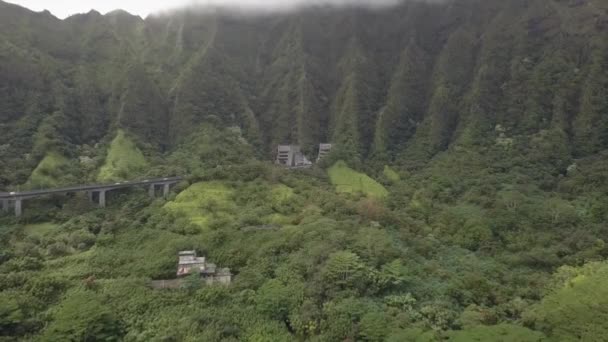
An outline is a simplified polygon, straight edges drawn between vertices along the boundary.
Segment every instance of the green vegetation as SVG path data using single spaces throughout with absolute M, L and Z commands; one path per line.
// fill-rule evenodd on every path
M 555 283 L 548 295 L 527 314 L 526 319 L 535 327 L 546 332 L 553 338 L 563 340 L 602 340 L 608 332 L 608 328 L 604 323 L 607 316 L 606 312 L 597 309 L 605 306 L 608 299 L 605 284 L 608 279 L 608 262 L 590 263 L 581 268 L 564 267 L 559 269 L 556 275 Z
M 143 154 L 126 134 L 123 130 L 118 130 L 117 134 L 110 144 L 104 164 L 99 171 L 98 180 L 104 182 L 129 180 L 145 170 L 148 164 Z
M 383 170 L 383 174 L 386 179 L 393 183 L 395 183 L 399 182 L 401 178 L 400 178 L 399 174 L 390 167 L 389 166 L 385 166 Z
M 58 232 L 59 225 L 54 223 L 50 223 L 46 222 L 48 223 L 30 224 L 23 227 L 23 233 L 27 236 L 41 238 L 52 234 Z
M 93 12 L 58 21 L 47 13 L 34 13 L 0 1 L 0 191 L 147 177 L 184 176 L 167 198 L 151 198 L 143 188 L 109 191 L 107 209 L 96 208 L 84 194 L 61 194 L 25 201 L 21 219 L 0 212 L 0 341 L 451 341 L 603 341 L 607 337 L 608 223 L 608 1 L 515 0 L 458 0 L 458 5 L 410 0 L 389 9 L 309 9 L 295 15 L 226 16 L 223 12 L 169 14 L 144 20 L 118 11 L 104 16 Z M 153 290 L 148 281 L 175 278 L 178 250 L 193 249 L 221 267 L 230 267 L 235 276 L 230 286 L 204 286 L 191 277 L 183 290 Z M 332 154 L 309 170 L 286 170 L 271 164 L 277 143 L 298 143 L 310 157 L 320 142 L 333 142 Z
M 349 193 L 362 193 L 366 195 L 378 198 L 382 198 L 388 196 L 388 191 L 380 184 L 365 174 L 358 172 L 348 167 L 344 161 L 337 161 L 332 167 L 328 169 L 328 172 L 331 182 L 335 185 L 338 192 Z
M 501 324 L 494 326 L 479 326 L 467 329 L 451 334 L 449 340 L 456 342 L 489 341 L 512 342 L 538 342 L 543 341 L 547 338 L 541 333 L 530 330 L 523 327 L 507 324 Z
M 13 174 L 6 169 L 32 151 L 38 158 L 51 149 L 72 159 L 78 146 L 86 144 L 92 146 L 121 127 L 136 137 L 140 148 L 154 147 L 164 151 L 184 142 L 203 123 L 238 129 L 246 141 L 266 154 L 281 143 L 298 143 L 310 154 L 319 142 L 335 142 L 335 152 L 350 165 L 369 159 L 391 165 L 406 163 L 418 166 L 452 145 L 487 146 L 497 141 L 506 146 L 525 142 L 528 137 L 541 134 L 555 137 L 553 147 L 569 147 L 566 152 L 577 159 L 603 151 L 608 123 L 602 115 L 608 107 L 603 94 L 608 83 L 606 31 L 602 29 L 608 5 L 598 0 L 591 5 L 554 0 L 504 1 L 458 0 L 462 7 L 434 6 L 424 1 L 408 1 L 377 14 L 365 10 L 353 13 L 352 25 L 335 25 L 345 14 L 338 10 L 324 16 L 323 9 L 310 9 L 299 22 L 288 16 L 240 21 L 234 25 L 221 14 L 200 17 L 164 16 L 157 22 L 143 21 L 131 16 L 98 16 L 94 13 L 77 15 L 64 22 L 3 3 L 0 48 L 0 78 L 11 82 L 0 93 L 0 146 L 11 145 L 5 152 L 0 149 L 0 159 L 11 162 L 1 168 L 2 183 L 23 184 L 30 174 Z M 487 20 L 453 21 L 453 18 L 483 17 Z M 13 168 L 26 171 L 32 164 Z M 24 29 L 23 21 L 36 24 Z
M 76 290 L 72 293 L 70 293 L 53 314 L 55 318 L 52 324 L 46 329 L 41 341 L 47 341 L 70 340 L 74 341 L 79 340 L 115 340 L 120 338 L 124 335 L 120 322 L 110 310 L 107 306 L 103 305 L 102 300 L 100 296 L 91 291 Z
M 206 227 L 212 215 L 217 218 L 221 216 L 228 217 L 233 216 L 237 209 L 232 197 L 232 191 L 224 184 L 217 182 L 200 182 L 192 185 L 177 196 L 175 200 L 166 204 L 164 208 L 179 215 L 185 215 L 194 223 L 202 227 Z
M 42 188 L 50 188 L 65 184 L 66 178 L 66 174 L 70 175 L 71 167 L 70 162 L 66 157 L 54 152 L 49 152 L 40 162 L 31 175 L 26 184 L 26 187 L 37 189 Z
M 168 200 L 149 198 L 144 190 L 113 195 L 109 207 L 100 211 L 86 205 L 87 198 L 55 198 L 29 204 L 24 219 L 34 222 L 22 225 L 8 216 L 0 217 L 0 320 L 3 337 L 14 339 L 60 340 L 64 339 L 205 340 L 271 340 L 468 341 L 522 341 L 600 339 L 606 334 L 602 310 L 606 270 L 605 221 L 608 211 L 602 196 L 608 185 L 605 181 L 589 184 L 589 174 L 604 174 L 607 164 L 601 159 L 579 161 L 577 168 L 587 173 L 570 172 L 566 177 L 555 176 L 555 191 L 549 193 L 536 186 L 550 177 L 535 165 L 509 172 L 495 172 L 485 166 L 506 160 L 519 164 L 514 155 L 507 159 L 501 153 L 533 157 L 499 148 L 488 155 L 465 151 L 447 153 L 429 162 L 427 166 L 387 185 L 385 198 L 339 194 L 321 170 L 289 171 L 251 160 L 241 163 L 229 153 L 219 169 L 214 158 L 191 158 L 209 153 L 210 145 L 185 144 L 156 168 L 191 168 L 193 176 L 189 184 L 180 184 Z M 154 290 L 148 287 L 148 280 L 174 278 L 178 250 L 195 249 L 220 266 L 230 267 L 236 275 L 230 287 L 193 286 L 180 290 Z M 339 175 L 361 174 L 338 162 Z M 226 144 L 239 150 L 239 137 L 227 135 Z M 521 179 L 528 179 L 527 187 L 516 186 Z M 50 201 L 56 209 L 43 206 Z M 374 172 L 383 174 L 383 165 Z
M 293 213 L 293 203 L 298 201 L 293 199 L 294 194 L 292 189 L 283 184 L 273 185 L 263 182 L 252 184 L 235 184 L 231 182 L 201 182 L 193 184 L 176 196 L 175 200 L 165 204 L 164 208 L 176 216 L 187 218 L 190 222 L 202 228 L 217 228 L 223 226 L 235 224 L 234 217 L 242 217 L 241 225 L 284 224 L 289 224 L 294 218 L 286 213 Z M 264 203 L 267 208 L 263 210 L 259 209 L 258 203 Z

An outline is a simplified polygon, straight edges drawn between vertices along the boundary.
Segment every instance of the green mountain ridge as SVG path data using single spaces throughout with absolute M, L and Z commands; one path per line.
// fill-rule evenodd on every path
M 602 0 L 477 0 L 411 1 L 387 8 L 343 7 L 310 7 L 288 12 L 247 16 L 228 11 L 204 12 L 185 10 L 143 19 L 120 10 L 104 15 L 93 11 L 62 20 L 0 1 L 0 191 L 179 176 L 183 179 L 162 196 L 143 186 L 107 191 L 104 209 L 83 192 L 24 199 L 20 218 L 10 209 L 0 213 L 0 342 L 7 341 L 485 341 L 604 341 L 608 335 L 608 243 L 608 3 Z M 193 250 L 220 268 L 229 267 L 233 276 L 229 286 L 203 284 L 200 274 L 186 276 L 180 289 L 157 289 L 163 280 L 175 281 L 179 251 Z M 310 169 L 288 169 L 272 164 L 276 143 L 299 143 L 312 161 L 318 142 L 334 142 L 331 153 Z
M 123 127 L 159 149 L 173 148 L 202 122 L 241 127 L 247 139 L 268 156 L 278 143 L 299 143 L 310 154 L 318 143 L 330 141 L 343 147 L 348 158 L 391 160 L 415 156 L 426 159 L 454 145 L 493 145 L 498 124 L 508 136 L 529 137 L 550 130 L 556 144 L 567 145 L 572 157 L 585 157 L 605 149 L 608 143 L 607 101 L 604 96 L 607 80 L 608 6 L 600 1 L 517 0 L 513 1 L 454 0 L 443 3 L 407 2 L 387 9 L 344 8 L 324 9 L 310 8 L 288 13 L 247 17 L 223 12 L 211 13 L 182 11 L 142 19 L 122 11 L 103 15 L 93 12 L 59 20 L 46 13 L 35 13 L 10 4 L 0 3 L 0 145 L 15 142 L 41 129 L 42 119 L 59 111 L 67 119 L 57 128 L 63 140 L 73 145 L 94 144 L 114 133 L 114 127 Z M 14 150 L 14 159 L 36 148 L 26 142 Z

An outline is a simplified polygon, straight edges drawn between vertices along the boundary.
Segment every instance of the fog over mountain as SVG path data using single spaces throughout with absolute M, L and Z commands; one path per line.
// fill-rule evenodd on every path
M 350 5 L 372 7 L 383 7 L 389 5 L 394 5 L 403 0 L 282 0 L 181 0 L 177 1 L 157 0 L 152 1 L 138 0 L 129 0 L 125 1 L 117 0 L 89 0 L 83 1 L 71 0 L 51 2 L 40 0 L 12 0 L 11 3 L 20 5 L 35 11 L 48 10 L 59 18 L 65 18 L 75 14 L 88 12 L 94 10 L 105 13 L 118 9 L 122 9 L 130 13 L 144 17 L 148 15 L 188 7 L 207 8 L 214 7 L 232 8 L 255 11 L 281 11 L 290 10 L 304 6 L 346 6 Z

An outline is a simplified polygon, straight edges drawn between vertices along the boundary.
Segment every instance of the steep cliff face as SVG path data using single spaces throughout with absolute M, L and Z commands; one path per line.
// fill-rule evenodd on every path
M 95 143 L 122 127 L 158 148 L 170 148 L 203 122 L 240 127 L 247 139 L 268 154 L 277 143 L 298 143 L 310 152 L 318 142 L 330 141 L 341 145 L 346 153 L 356 158 L 388 160 L 415 156 L 425 159 L 454 145 L 481 146 L 500 142 L 545 139 L 550 144 L 565 144 L 572 156 L 585 156 L 607 149 L 608 139 L 608 4 L 598 0 L 520 0 L 506 1 L 455 0 L 436 3 L 409 1 L 392 8 L 375 10 L 360 8 L 308 9 L 283 14 L 248 16 L 225 13 L 193 13 L 186 11 L 144 19 L 117 11 L 104 16 L 94 12 L 60 20 L 47 13 L 35 13 L 0 1 L 0 145 L 10 144 L 11 157 L 33 152 L 41 156 L 50 148 L 67 150 L 76 145 Z M 57 144 L 37 146 L 35 136 L 52 126 Z

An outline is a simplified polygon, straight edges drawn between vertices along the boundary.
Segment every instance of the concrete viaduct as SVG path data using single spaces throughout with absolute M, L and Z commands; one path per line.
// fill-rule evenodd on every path
M 79 193 L 83 192 L 88 194 L 90 200 L 97 203 L 102 208 L 106 206 L 106 195 L 108 191 L 139 186 L 148 186 L 150 196 L 155 197 L 157 192 L 161 190 L 164 197 L 168 195 L 171 186 L 177 183 L 183 179 L 182 177 L 169 177 L 163 178 L 142 180 L 118 182 L 109 184 L 84 185 L 42 190 L 36 190 L 17 192 L 0 192 L 0 200 L 2 204 L 2 210 L 8 212 L 12 205 L 16 217 L 21 216 L 23 211 L 23 200 L 31 199 L 53 194 L 60 194 Z

